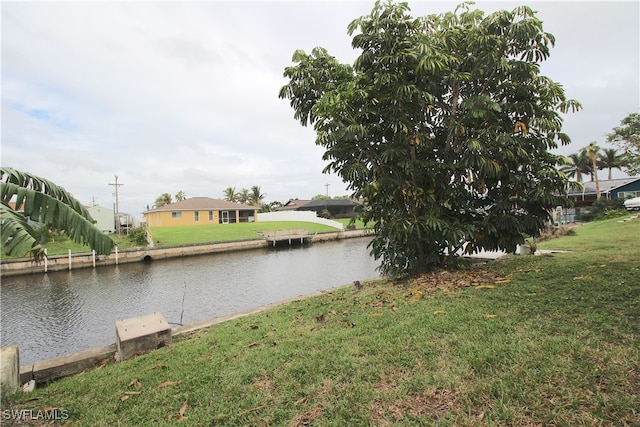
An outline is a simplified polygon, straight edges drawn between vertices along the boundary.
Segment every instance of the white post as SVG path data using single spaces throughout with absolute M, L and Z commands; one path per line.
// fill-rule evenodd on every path
M 72 260 L 71 249 L 69 249 L 68 252 L 68 268 L 70 272 L 72 269 Z
M 96 266 L 96 252 L 94 248 L 92 251 L 92 263 L 94 269 Z
M 118 265 L 118 248 L 116 245 L 115 250 L 115 264 Z
M 44 249 L 45 259 L 44 272 L 46 273 L 48 270 L 48 263 L 47 250 L 46 248 Z

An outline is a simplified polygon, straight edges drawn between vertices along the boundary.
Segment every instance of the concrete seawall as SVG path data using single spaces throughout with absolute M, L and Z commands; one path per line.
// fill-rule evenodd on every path
M 19 383 L 24 384 L 33 379 L 37 384 L 43 384 L 99 367 L 107 363 L 116 362 L 116 355 L 117 351 L 116 344 L 112 344 L 105 346 L 91 349 L 30 364 L 19 366 Z M 228 315 L 188 324 L 172 328 L 171 333 L 173 337 L 199 330 L 224 322 L 261 312 L 268 309 L 316 295 L 323 295 L 341 287 L 334 288 L 310 294 L 304 297 L 297 297 L 249 309 Z M 342 286 L 352 286 L 348 283 Z
M 104 267 L 114 265 L 139 262 L 148 262 L 156 260 L 225 252 L 265 248 L 271 246 L 266 240 L 260 239 L 248 240 L 168 247 L 147 248 L 112 252 L 109 256 L 99 255 L 94 257 L 93 253 L 86 253 L 71 255 L 59 255 L 47 257 L 46 262 L 36 263 L 29 259 L 7 260 L 0 260 L 0 277 L 6 277 L 87 268 Z M 362 229 L 314 234 L 310 242 L 318 242 L 368 236 L 372 235 L 372 230 Z

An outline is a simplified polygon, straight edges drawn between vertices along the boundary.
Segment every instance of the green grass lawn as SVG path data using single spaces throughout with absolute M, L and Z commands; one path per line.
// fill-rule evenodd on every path
M 88 253 L 92 252 L 89 246 L 73 242 L 68 236 L 63 234 L 54 237 L 48 242 L 42 245 L 47 249 L 47 256 L 62 255 L 67 255 L 70 249 L 73 254 Z M 134 245 L 126 235 L 116 236 L 118 235 L 109 235 L 115 242 L 119 250 L 124 250 L 135 247 Z M 2 259 L 13 259 L 24 258 L 21 256 L 7 256 L 3 247 L 1 254 Z
M 638 425 L 640 402 L 640 250 L 637 245 L 640 234 L 640 220 L 621 222 L 611 220 L 578 226 L 575 234 L 539 244 L 544 249 L 562 249 L 570 252 L 541 256 L 507 256 L 487 264 L 475 264 L 459 271 L 440 271 L 395 284 L 383 279 L 367 282 L 357 292 L 352 285 L 318 296 L 303 298 L 265 311 L 177 337 L 170 346 L 129 361 L 105 364 L 101 368 L 43 386 L 30 394 L 19 394 L 2 401 L 2 410 L 57 408 L 68 411 L 68 425 L 174 425 L 180 419 L 183 425 L 285 425 L 343 426 L 348 425 L 528 426 L 537 425 L 583 426 L 600 425 Z
M 316 223 L 302 222 L 280 221 L 278 222 L 263 222 L 228 224 L 222 225 L 218 224 L 187 227 L 151 227 L 150 229 L 156 246 L 174 246 L 225 241 L 229 241 L 253 239 L 261 239 L 260 231 L 295 229 L 305 229 L 312 233 L 334 232 L 338 229 Z M 55 237 L 43 245 L 47 248 L 48 256 L 59 255 L 66 255 L 70 249 L 73 254 L 92 252 L 89 246 L 72 242 L 65 234 Z M 126 235 L 110 235 L 120 250 L 130 249 L 136 246 Z M 2 259 L 14 259 L 22 257 L 7 257 L 3 249 L 1 253 Z M 357 228 L 365 228 L 361 220 L 355 223 Z M 339 221 L 348 226 L 349 220 L 342 219 Z
M 321 232 L 336 232 L 336 228 L 316 223 L 292 221 L 276 221 L 272 222 L 260 222 L 244 223 L 204 225 L 185 227 L 150 227 L 150 231 L 156 246 L 175 246 L 179 245 L 226 241 L 254 239 L 262 239 L 260 231 L 298 229 L 305 229 L 312 233 Z

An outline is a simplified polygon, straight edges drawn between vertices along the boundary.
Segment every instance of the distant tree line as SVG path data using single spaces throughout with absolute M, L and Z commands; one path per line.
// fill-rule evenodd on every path
M 615 144 L 625 151 L 621 152 L 614 148 L 602 148 L 594 141 L 590 142 L 587 146 L 568 156 L 565 164 L 559 168 L 570 178 L 579 183 L 583 183 L 583 175 L 589 176 L 591 181 L 596 183 L 597 198 L 600 197 L 598 170 L 608 170 L 607 178 L 611 181 L 613 169 L 623 170 L 630 175 L 640 174 L 640 114 L 634 113 L 621 120 L 621 126 L 614 128 L 612 132 L 607 135 L 607 141 Z

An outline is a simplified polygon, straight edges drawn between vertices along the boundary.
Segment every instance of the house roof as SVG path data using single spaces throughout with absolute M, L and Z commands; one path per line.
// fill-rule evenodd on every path
M 287 203 L 280 207 L 275 210 L 277 211 L 281 211 L 294 210 L 298 209 L 303 206 L 312 201 L 310 200 L 290 199 Z
M 640 177 L 629 177 L 625 178 L 609 180 L 599 180 L 600 193 L 607 194 L 614 190 L 626 185 L 633 183 L 637 181 L 640 181 Z M 580 196 L 588 194 L 596 194 L 596 184 L 593 180 L 589 182 L 583 183 L 583 189 L 579 190 L 570 190 L 568 194 L 570 196 Z
M 195 197 L 164 205 L 146 212 L 173 211 L 184 211 L 207 210 L 249 210 L 253 211 L 257 209 L 257 207 L 223 200 L 206 197 Z
M 327 199 L 323 200 L 313 200 L 303 206 L 306 208 L 323 207 L 348 206 L 356 206 L 360 204 L 360 203 L 354 201 L 349 199 Z

